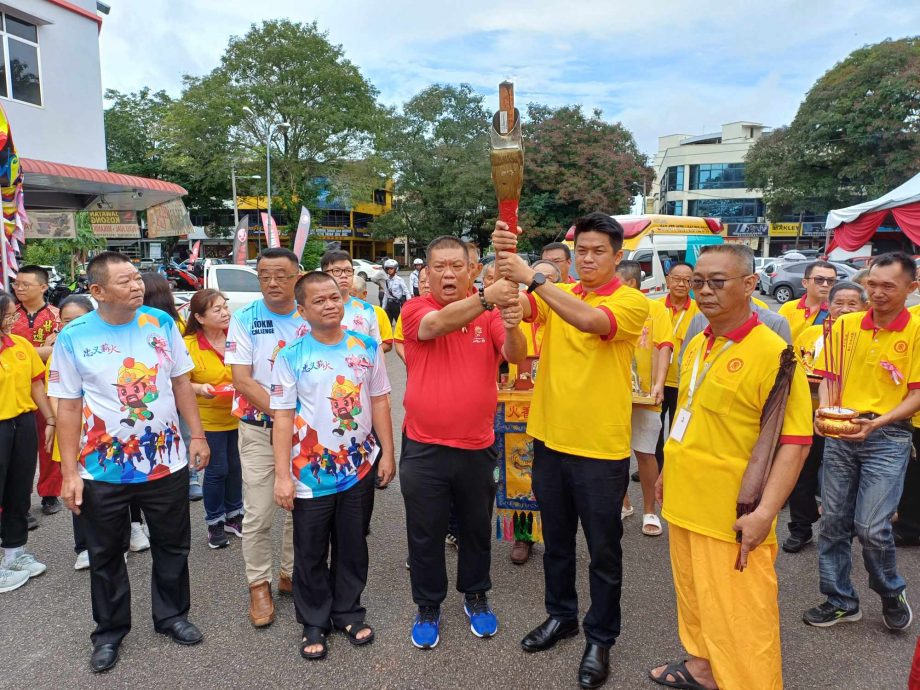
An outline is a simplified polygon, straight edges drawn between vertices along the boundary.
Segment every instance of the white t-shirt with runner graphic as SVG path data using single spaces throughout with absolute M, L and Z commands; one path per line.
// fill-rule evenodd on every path
M 139 483 L 167 476 L 187 466 L 187 453 L 178 428 L 178 417 L 171 379 L 191 371 L 194 367 L 175 321 L 163 311 L 144 306 L 138 309 L 133 320 L 127 324 L 112 325 L 103 320 L 96 311 L 72 321 L 57 337 L 48 376 L 50 396 L 63 399 L 83 398 L 83 422 L 78 469 L 84 479 L 120 484 Z

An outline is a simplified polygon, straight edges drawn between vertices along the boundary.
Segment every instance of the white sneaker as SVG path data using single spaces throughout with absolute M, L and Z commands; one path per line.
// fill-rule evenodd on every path
M 12 561 L 3 561 L 2 568 L 12 571 L 26 572 L 31 577 L 36 577 L 42 574 L 47 570 L 47 566 L 39 561 L 31 554 L 24 552 Z
M 142 527 L 141 523 L 135 522 L 131 523 L 130 545 L 129 547 L 131 552 L 141 552 L 150 548 L 150 542 Z
M 24 585 L 30 578 L 28 571 L 16 571 L 3 568 L 0 568 L 0 593 L 12 591 Z
M 83 549 L 77 556 L 76 560 L 74 564 L 74 570 L 77 571 L 88 569 L 90 565 L 89 560 L 88 551 Z

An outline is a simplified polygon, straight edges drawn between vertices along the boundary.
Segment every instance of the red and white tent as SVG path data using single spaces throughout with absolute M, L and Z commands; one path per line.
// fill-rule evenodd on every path
M 920 173 L 880 198 L 842 209 L 830 211 L 825 224 L 826 230 L 835 232 L 829 248 L 839 247 L 849 251 L 854 251 L 866 244 L 882 224 L 896 224 L 916 244 L 920 244 Z

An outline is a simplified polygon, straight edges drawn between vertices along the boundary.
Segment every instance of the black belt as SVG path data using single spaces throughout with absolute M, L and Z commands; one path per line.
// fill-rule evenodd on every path
M 241 419 L 240 421 L 248 425 L 261 428 L 271 429 L 273 425 L 272 419 L 259 421 L 255 420 Z
M 884 426 L 892 426 L 912 433 L 914 428 L 910 419 L 905 419 L 892 422 Z M 876 419 L 882 415 L 874 413 L 860 413 L 858 417 L 872 420 Z

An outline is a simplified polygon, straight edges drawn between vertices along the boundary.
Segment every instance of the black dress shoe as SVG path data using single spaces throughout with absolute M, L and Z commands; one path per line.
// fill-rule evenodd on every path
M 175 642 L 182 645 L 193 645 L 202 641 L 203 636 L 199 629 L 193 624 L 185 620 L 177 620 L 165 629 L 158 629 L 157 632 L 161 634 L 167 635 Z
M 95 673 L 105 672 L 115 666 L 118 660 L 119 648 L 119 644 L 100 644 L 94 646 L 90 661 L 91 670 Z
M 637 471 L 636 471 L 631 474 L 631 481 L 634 482 L 640 482 L 639 472 Z
M 535 652 L 544 651 L 551 648 L 560 640 L 577 635 L 579 631 L 579 626 L 577 620 L 563 621 L 550 617 L 539 626 L 526 635 L 520 643 L 525 652 Z
M 783 551 L 790 553 L 798 553 L 809 543 L 813 540 L 813 536 L 810 534 L 806 536 L 795 535 L 791 535 L 783 542 L 782 547 Z
M 606 682 L 608 676 L 609 662 L 609 649 L 589 642 L 586 645 L 579 669 L 578 678 L 580 687 L 588 689 L 598 688 Z

